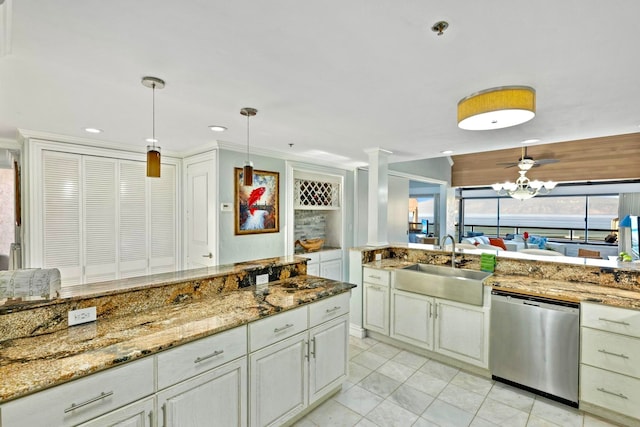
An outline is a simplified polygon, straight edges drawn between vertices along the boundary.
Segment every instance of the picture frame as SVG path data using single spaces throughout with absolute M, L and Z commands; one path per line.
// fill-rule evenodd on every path
M 234 191 L 235 235 L 244 235 L 279 232 L 279 173 L 259 170 L 253 170 L 253 186 L 243 186 L 243 168 L 234 168 Z

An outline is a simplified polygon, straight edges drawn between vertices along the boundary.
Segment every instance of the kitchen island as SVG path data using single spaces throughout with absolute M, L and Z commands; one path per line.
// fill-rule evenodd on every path
M 306 258 L 284 257 L 220 268 L 211 274 L 196 270 L 191 272 L 152 276 L 146 282 L 143 278 L 123 280 L 124 290 L 119 290 L 117 281 L 65 291 L 68 297 L 10 309 L 6 306 L 0 318 L 0 330 L 7 330 L 6 339 L 0 342 L 0 414 L 3 426 L 19 419 L 14 414 L 29 406 L 27 401 L 58 387 L 71 387 L 83 381 L 131 366 L 140 366 L 134 372 L 147 372 L 149 378 L 140 378 L 138 382 L 152 382 L 150 387 L 142 387 L 140 398 L 148 397 L 161 390 L 154 383 L 154 376 L 162 377 L 159 356 L 220 336 L 228 336 L 230 349 L 214 356 L 204 346 L 202 360 L 194 361 L 197 351 L 189 355 L 189 365 L 204 365 L 218 359 L 222 362 L 241 362 L 238 371 L 247 380 L 247 364 L 271 346 L 292 339 L 299 339 L 306 351 L 302 358 L 305 372 L 311 370 L 308 349 L 313 350 L 312 360 L 321 355 L 342 361 L 343 371 L 338 372 L 317 390 L 326 393 L 338 387 L 346 375 L 349 292 L 356 285 L 306 275 Z M 68 328 L 62 315 L 65 310 L 97 306 L 98 321 Z M 82 413 L 78 402 L 67 402 L 63 426 L 103 414 L 101 410 L 89 411 L 78 419 L 71 418 L 74 412 Z M 321 348 L 322 336 L 314 335 L 321 326 L 329 327 L 332 346 L 331 352 Z M 269 274 L 270 281 L 266 292 L 257 292 L 254 286 L 256 275 Z M 286 417 L 290 418 L 305 409 L 310 401 L 306 392 L 302 404 L 287 410 Z M 114 401 L 109 410 L 132 402 L 119 402 L 106 391 L 104 397 L 97 388 L 98 400 Z M 263 416 L 255 413 L 257 426 L 285 418 Z M 186 379 L 180 376 L 161 386 L 166 388 Z M 276 320 L 275 326 L 267 325 L 264 333 L 257 332 L 265 322 Z M 238 418 L 246 423 L 247 402 L 244 406 Z M 256 342 L 258 336 L 268 337 L 269 333 L 275 336 L 262 342 Z M 32 330 L 26 330 L 18 324 L 22 320 L 29 324 Z M 150 425 L 155 425 L 158 413 L 154 410 Z M 257 357 L 253 369 L 259 371 L 261 366 Z M 220 362 L 209 365 L 219 370 Z M 187 377 L 202 373 L 194 370 Z M 246 397 L 247 383 L 242 387 Z M 165 369 L 174 369 L 172 364 Z

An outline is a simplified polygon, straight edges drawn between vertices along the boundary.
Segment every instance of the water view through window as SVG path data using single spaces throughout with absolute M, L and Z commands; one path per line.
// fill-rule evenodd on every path
M 504 236 L 508 234 L 519 234 L 525 231 L 559 241 L 602 242 L 612 231 L 612 220 L 618 217 L 618 195 L 590 195 L 588 196 L 578 196 L 538 197 L 524 201 L 508 198 L 463 199 L 463 232 L 482 232 L 491 236 Z

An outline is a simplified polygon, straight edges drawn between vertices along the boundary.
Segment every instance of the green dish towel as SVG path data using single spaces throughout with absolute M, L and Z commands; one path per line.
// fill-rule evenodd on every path
M 493 272 L 495 271 L 496 261 L 496 256 L 492 254 L 484 253 L 482 255 L 481 253 L 480 268 L 481 270 L 487 272 Z

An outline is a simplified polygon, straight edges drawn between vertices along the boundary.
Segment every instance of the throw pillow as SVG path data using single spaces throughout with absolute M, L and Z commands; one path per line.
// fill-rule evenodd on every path
M 499 247 L 505 250 L 507 250 L 507 248 L 502 238 L 492 238 L 490 237 L 489 239 L 490 245 Z

